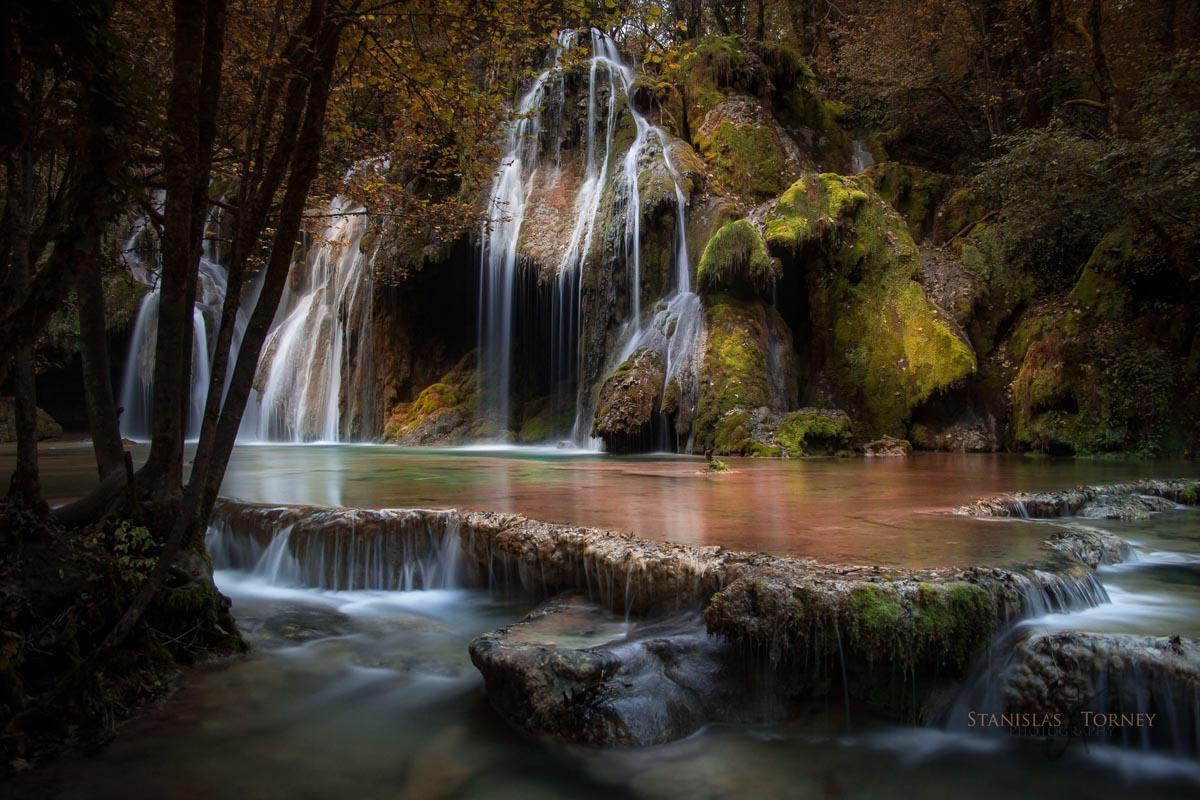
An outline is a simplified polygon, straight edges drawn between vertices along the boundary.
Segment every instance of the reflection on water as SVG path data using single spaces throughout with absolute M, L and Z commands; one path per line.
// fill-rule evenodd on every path
M 909 458 L 777 460 L 731 459 L 733 473 L 706 476 L 701 459 L 666 456 L 618 458 L 585 452 L 553 449 L 419 450 L 382 446 L 312 446 L 246 445 L 236 448 L 222 489 L 225 496 L 250 501 L 374 507 L 455 508 L 522 513 L 532 518 L 634 532 L 648 538 L 809 557 L 836 562 L 862 562 L 911 566 L 950 564 L 1008 563 L 1033 559 L 1046 532 L 1004 521 L 955 518 L 941 512 L 976 498 L 1007 491 L 1058 488 L 1141 477 L 1200 476 L 1196 463 L 1030 459 L 1012 455 L 920 454 Z M 94 470 L 88 445 L 54 445 L 44 450 L 45 489 L 51 501 L 65 501 L 90 484 Z M 11 450 L 0 449 L 0 476 L 11 468 Z M 144 458 L 145 446 L 138 446 L 135 456 Z
M 250 642 L 253 655 L 187 672 L 183 689 L 160 708 L 134 720 L 102 752 L 65 758 L 5 788 L 18 798 L 121 800 L 132 797 L 201 798 L 656 798 L 892 797 L 969 796 L 982 800 L 1016 797 L 1196 797 L 1200 764 L 1081 743 L 1060 754 L 1037 742 L 896 725 L 853 710 L 853 735 L 847 734 L 841 700 L 835 696 L 786 726 L 714 726 L 681 742 L 642 750 L 598 752 L 532 740 L 510 730 L 491 712 L 466 647 L 473 636 L 520 619 L 529 609 L 470 589 L 332 592 L 297 587 L 245 573 L 221 571 L 216 576 Z M 1195 475 L 1195 465 L 1075 463 L 978 456 L 934 456 L 872 461 L 737 462 L 734 475 L 704 477 L 693 459 L 422 452 L 367 447 L 245 447 L 236 452 L 224 491 L 248 500 L 378 506 L 449 506 L 520 511 L 531 516 L 633 530 L 649 536 L 837 558 L 902 562 L 1016 556 L 1048 535 L 1042 523 L 961 520 L 934 513 L 982 495 L 1155 475 Z M 1114 602 L 1080 614 L 1043 616 L 1036 627 L 1200 634 L 1200 511 L 1180 511 L 1137 522 L 1097 522 L 1138 545 L 1139 561 L 1099 572 Z M 63 445 L 46 449 L 44 481 L 50 495 L 61 502 L 92 481 L 90 449 Z M 11 451 L 0 451 L 0 474 L 10 467 Z

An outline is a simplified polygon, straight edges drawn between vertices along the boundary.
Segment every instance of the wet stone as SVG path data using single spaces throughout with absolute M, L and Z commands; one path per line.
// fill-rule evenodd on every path
M 576 595 L 557 597 L 532 612 L 525 620 L 479 637 L 471 643 L 471 658 L 484 677 L 491 705 L 511 724 L 528 732 L 595 747 L 654 745 L 686 737 L 708 723 L 718 721 L 762 722 L 779 703 L 753 701 L 733 650 L 718 637 L 709 636 L 698 613 L 682 614 L 654 621 L 627 623 Z

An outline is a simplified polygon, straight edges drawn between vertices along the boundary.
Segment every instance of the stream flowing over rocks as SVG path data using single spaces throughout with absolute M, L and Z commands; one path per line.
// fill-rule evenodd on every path
M 681 738 L 712 722 L 761 722 L 789 718 L 809 700 L 829 696 L 905 721 L 956 719 L 969 697 L 1015 711 L 1100 696 L 1110 687 L 1152 686 L 1142 702 L 1120 693 L 1101 703 L 1104 709 L 1171 714 L 1179 726 L 1195 722 L 1195 645 L 1189 640 L 1070 633 L 1026 636 L 1027 621 L 1097 609 L 1111 601 L 1095 570 L 1137 556 L 1121 537 L 1089 525 L 1051 526 L 1042 560 L 1027 566 L 901 569 L 867 565 L 832 565 L 801 559 L 657 542 L 599 529 L 539 522 L 515 514 L 445 511 L 342 509 L 219 502 L 208 541 L 217 567 L 237 569 L 274 583 L 338 590 L 409 590 L 480 586 L 505 596 L 543 603 L 524 620 L 478 637 L 471 643 L 471 659 L 483 675 L 492 704 L 510 723 L 529 732 L 594 746 L 655 744 Z M 1034 508 L 1083 509 L 1098 498 L 1187 496 L 1195 481 L 1145 481 L 1045 495 Z M 1069 683 L 1049 668 L 1068 659 L 1082 665 Z M 1170 748 L 1190 752 L 1192 738 L 1159 732 Z M 1012 499 L 977 502 L 971 509 L 1007 510 Z M 1142 682 L 1122 682 L 1118 673 L 1128 667 Z

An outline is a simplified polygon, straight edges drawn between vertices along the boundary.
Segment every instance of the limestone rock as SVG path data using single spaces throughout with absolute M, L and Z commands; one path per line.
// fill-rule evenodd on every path
M 842 406 L 860 423 L 864 436 L 900 435 L 916 407 L 934 395 L 961 384 L 978 370 L 974 351 L 955 322 L 932 303 L 920 281 L 921 256 L 903 219 L 878 196 L 868 178 L 825 174 L 803 177 L 786 190 L 764 215 L 764 234 L 771 251 L 783 260 L 785 277 L 790 274 L 807 285 L 811 344 Z
M 789 329 L 776 310 L 761 300 L 746 300 L 722 294 L 704 296 L 706 337 L 701 351 L 697 408 L 693 430 L 696 451 L 734 455 L 743 454 L 745 440 L 751 437 L 748 410 L 763 407 L 780 412 L 797 405 L 797 367 Z
M 994 423 L 989 420 L 977 420 L 973 422 L 955 422 L 942 426 L 916 424 L 910 425 L 909 433 L 913 444 L 921 449 L 954 452 L 995 452 L 1000 449 Z
M 1200 641 L 1178 637 L 1151 637 L 1123 634 L 1065 632 L 1031 636 L 1017 644 L 1002 677 L 1000 692 L 1006 711 L 1040 714 L 1059 712 L 1069 726 L 1087 731 L 1088 735 L 1106 735 L 1135 746 L 1147 746 L 1193 757 L 1200 753 L 1200 715 L 1195 700 L 1200 691 Z M 1107 722 L 1097 725 L 1083 714 L 1155 714 L 1154 724 L 1117 726 Z
M 702 618 L 693 613 L 648 623 L 628 623 L 575 595 L 551 599 L 520 622 L 476 638 L 470 646 L 471 659 L 484 676 L 490 703 L 512 724 L 524 730 L 590 746 L 647 746 L 684 738 L 711 721 L 757 721 L 737 695 L 747 690 L 733 651 L 719 639 L 707 636 Z
M 910 454 L 912 449 L 911 444 L 906 440 L 890 436 L 885 436 L 879 439 L 866 443 L 862 446 L 863 454 L 869 457 L 883 457 L 906 456 Z
M 406 445 L 452 444 L 467 440 L 477 433 L 481 425 L 477 410 L 477 378 L 473 353 L 465 357 L 438 381 L 428 386 L 411 402 L 398 404 L 392 411 L 384 427 L 383 440 Z
M 695 136 L 701 154 L 711 166 L 721 187 L 729 194 L 752 202 L 764 200 L 779 193 L 805 169 L 813 167 L 790 136 L 755 97 L 741 95 L 722 100 L 707 113 Z
M 16 440 L 15 404 L 14 399 L 10 397 L 0 398 L 0 442 L 12 442 Z M 61 436 L 63 432 L 62 428 L 44 409 L 38 408 L 37 413 L 37 440 L 42 440 Z
M 1039 492 L 1016 492 L 983 499 L 955 509 L 955 513 L 968 516 L 995 517 L 1052 518 L 1080 515 L 1085 508 L 1091 506 L 1093 519 L 1113 511 L 1130 510 L 1138 515 L 1144 512 L 1166 510 L 1175 503 L 1194 505 L 1200 503 L 1200 479 L 1147 479 L 1133 482 L 1078 487 L 1064 490 Z M 1158 499 L 1168 501 L 1161 504 Z
M 603 439 L 609 452 L 634 452 L 648 431 L 653 415 L 659 410 L 665 373 L 665 365 L 661 356 L 652 350 L 641 348 L 634 353 L 606 379 L 600 390 L 598 406 L 591 434 Z

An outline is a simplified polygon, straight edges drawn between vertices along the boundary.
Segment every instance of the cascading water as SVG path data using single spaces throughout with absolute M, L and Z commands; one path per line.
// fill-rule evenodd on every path
M 355 438 L 354 421 L 348 418 L 346 401 L 352 393 L 366 390 L 371 384 L 373 282 L 370 257 L 359 248 L 368 224 L 364 209 L 341 195 L 332 201 L 329 210 L 330 221 L 317 242 L 309 248 L 301 271 L 294 270 L 275 325 L 265 345 L 256 383 L 259 388 L 256 433 L 259 440 L 310 441 L 340 441 Z M 362 427 L 370 427 L 369 420 L 362 420 Z
M 623 341 L 629 343 L 650 337 L 647 328 L 661 331 L 661 345 L 673 355 L 671 380 L 677 379 L 684 364 L 689 362 L 700 323 L 699 300 L 690 291 L 690 266 L 685 239 L 686 199 L 670 157 L 667 135 L 651 123 L 629 103 L 635 75 L 621 60 L 615 41 L 600 31 L 592 30 L 582 174 L 571 208 L 570 233 L 552 279 L 549 353 L 551 384 L 574 399 L 575 411 L 571 437 L 576 444 L 599 444 L 588 439 L 592 408 L 591 388 L 582 384 L 580 343 L 583 327 L 583 272 L 597 242 L 596 225 L 607 192 L 614 209 L 612 219 L 622 246 L 618 255 L 626 271 L 628 305 Z M 506 151 L 493 184 L 489 205 L 492 215 L 482 235 L 479 324 L 481 411 L 487 426 L 502 439 L 510 429 L 514 369 L 515 329 L 521 264 L 519 246 L 534 185 L 542 169 L 562 170 L 559 134 L 564 128 L 566 78 L 560 59 L 578 43 L 575 31 L 561 33 L 551 66 L 538 75 L 516 106 L 516 118 L 509 128 Z M 677 212 L 674 285 L 658 324 L 642 325 L 641 272 L 641 204 L 639 177 L 653 158 L 660 158 L 674 183 Z M 614 170 L 615 142 L 623 113 L 632 125 L 632 141 Z
M 151 431 L 154 360 L 160 295 L 158 281 L 157 249 L 151 240 L 153 229 L 145 218 L 139 218 L 123 250 L 123 258 L 136 279 L 152 288 L 143 298 L 136 318 L 122 380 L 120 429 L 122 436 L 134 439 L 148 439 Z M 215 236 L 206 236 L 199 265 L 197 295 L 193 308 L 192 376 L 185 432 L 188 438 L 198 437 L 210 376 L 210 335 L 215 338 L 227 286 L 226 272 L 220 264 Z M 239 320 L 234 343 L 236 347 L 244 328 L 244 320 Z M 215 214 L 210 223 L 219 221 Z
M 300 269 L 294 270 L 274 325 L 265 345 L 252 399 L 247 408 L 240 435 L 244 439 L 295 441 L 337 441 L 374 435 L 371 398 L 365 396 L 373 384 L 373 340 L 371 326 L 373 287 L 370 259 L 359 247 L 368 223 L 362 208 L 339 196 L 330 203 L 328 226 L 306 253 Z M 134 278 L 152 287 L 141 303 L 132 334 L 122 384 L 121 435 L 141 440 L 150 436 L 155 339 L 159 301 L 157 251 L 148 221 L 138 219 L 123 252 Z M 215 210 L 206 233 L 193 314 L 192 378 L 186 436 L 197 438 L 208 388 L 211 365 L 210 347 L 215 340 L 227 288 L 227 274 L 218 249 L 220 213 Z M 232 347 L 237 352 L 257 294 L 257 281 L 247 288 L 236 319 Z

